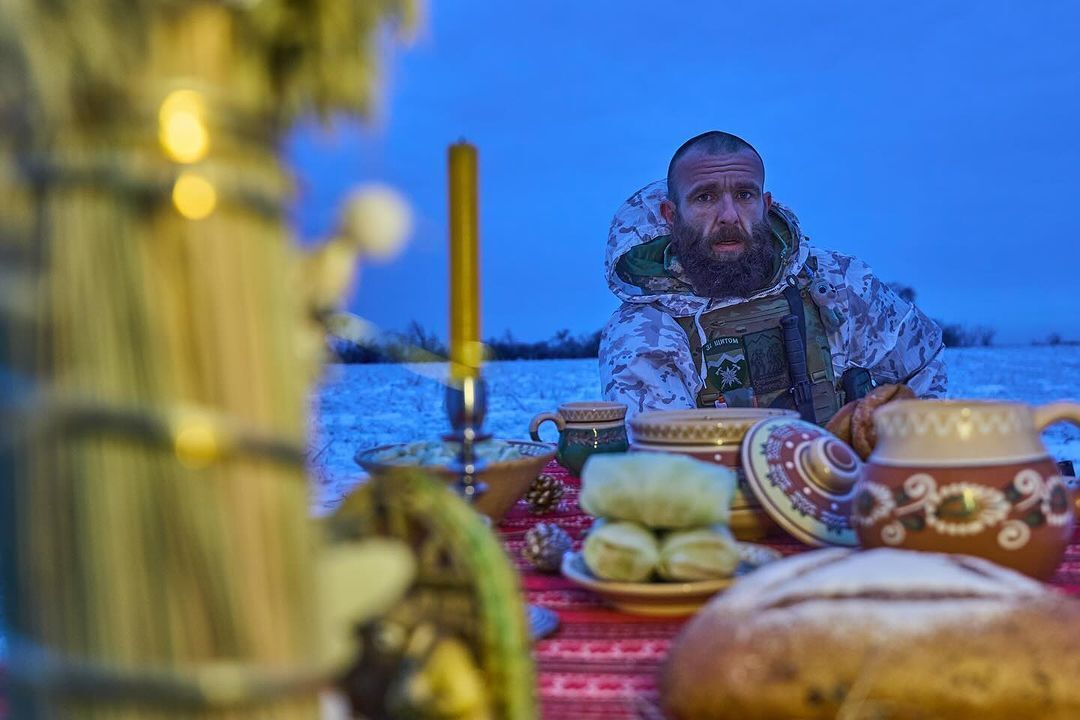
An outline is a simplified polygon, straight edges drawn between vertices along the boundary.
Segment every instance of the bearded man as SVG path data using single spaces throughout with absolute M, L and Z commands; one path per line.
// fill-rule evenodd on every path
M 901 387 L 900 396 L 943 397 L 947 381 L 941 331 L 934 322 L 884 284 L 859 259 L 812 246 L 792 212 L 764 192 L 765 168 L 760 155 L 748 142 L 728 133 L 712 131 L 686 141 L 671 158 L 666 181 L 654 182 L 633 195 L 617 212 L 609 233 L 605 266 L 609 287 L 623 302 L 602 331 L 600 365 L 603 397 L 628 404 L 630 415 L 645 410 L 727 406 L 781 407 L 799 410 L 803 417 L 825 425 L 845 403 L 862 398 L 876 386 Z M 873 392 L 883 398 L 897 392 L 883 387 Z

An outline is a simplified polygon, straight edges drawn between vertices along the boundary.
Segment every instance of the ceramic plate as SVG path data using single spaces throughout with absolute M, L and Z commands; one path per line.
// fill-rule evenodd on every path
M 782 557 L 779 552 L 766 546 L 739 542 L 738 547 L 741 558 L 740 564 L 733 577 L 687 582 L 669 582 L 661 581 L 642 583 L 615 582 L 598 579 L 589 571 L 580 552 L 568 552 L 563 556 L 561 572 L 567 579 L 600 595 L 617 610 L 630 614 L 652 616 L 686 616 L 694 613 L 713 596 L 733 584 L 735 580 L 759 567 Z

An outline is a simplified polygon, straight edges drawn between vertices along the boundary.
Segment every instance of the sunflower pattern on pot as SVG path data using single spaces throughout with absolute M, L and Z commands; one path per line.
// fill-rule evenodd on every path
M 1042 580 L 1050 580 L 1063 556 L 1075 526 L 1072 493 L 1039 436 L 1051 424 L 1064 420 L 1080 426 L 1080 403 L 1058 402 L 1035 407 L 1013 402 L 961 399 L 946 400 L 902 400 L 880 407 L 873 416 L 878 442 L 856 486 L 852 522 L 864 547 L 892 547 L 978 556 Z
M 936 534 L 945 538 L 974 538 L 985 533 L 1001 551 L 1012 552 L 1024 550 L 1041 527 L 1051 532 L 1071 526 L 1073 511 L 1068 489 L 1060 475 L 1047 475 L 1027 466 L 1016 471 L 1011 480 L 999 486 L 967 481 L 940 482 L 929 472 L 915 472 L 891 487 L 880 482 L 866 481 L 861 483 L 853 504 L 852 523 L 864 538 L 864 544 L 911 547 L 918 536 Z
M 887 519 L 891 520 L 881 528 L 880 535 L 884 544 L 896 546 L 902 543 L 908 532 L 933 531 L 950 536 L 971 536 L 1002 526 L 996 540 L 1003 549 L 1016 550 L 1027 544 L 1031 536 L 1031 528 L 1042 526 L 1060 527 L 1069 522 L 1072 512 L 1064 479 L 1058 475 L 1045 478 L 1035 470 L 1022 469 L 1004 490 L 969 482 L 956 482 L 938 487 L 934 478 L 925 472 L 912 475 L 894 492 L 884 485 L 871 482 L 864 483 L 854 501 L 853 523 L 865 529 Z M 1018 517 L 1009 518 L 1012 512 Z

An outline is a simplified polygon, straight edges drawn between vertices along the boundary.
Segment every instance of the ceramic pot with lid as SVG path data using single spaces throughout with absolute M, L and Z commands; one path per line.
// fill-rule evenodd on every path
M 979 556 L 1045 581 L 1053 575 L 1073 534 L 1075 517 L 1071 493 L 1042 443 L 1039 433 L 1052 423 L 1064 420 L 1080 425 L 1080 403 L 1056 403 L 1033 408 L 1019 403 L 967 400 L 903 400 L 882 407 L 873 416 L 878 440 L 857 486 L 852 519 L 864 547 L 895 547 Z

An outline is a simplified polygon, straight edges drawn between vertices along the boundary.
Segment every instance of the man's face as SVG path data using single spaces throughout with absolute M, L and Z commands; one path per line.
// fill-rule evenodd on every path
M 757 157 L 750 151 L 718 156 L 692 153 L 677 162 L 674 179 L 678 194 L 677 204 L 670 198 L 661 206 L 661 212 L 672 226 L 676 253 L 697 293 L 707 297 L 747 297 L 761 289 L 772 279 L 777 255 L 767 217 L 772 198 L 761 190 L 763 170 Z
M 736 153 L 716 155 L 693 151 L 681 158 L 674 169 L 674 176 L 678 197 L 669 199 L 660 209 L 666 220 L 674 226 L 676 215 L 682 224 L 714 240 L 710 249 L 718 259 L 734 259 L 747 250 L 746 239 L 752 235 L 754 224 L 764 220 L 772 198 L 762 190 L 764 170 L 756 154 L 747 149 Z

